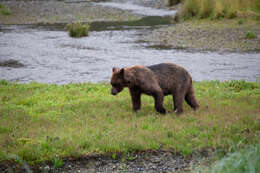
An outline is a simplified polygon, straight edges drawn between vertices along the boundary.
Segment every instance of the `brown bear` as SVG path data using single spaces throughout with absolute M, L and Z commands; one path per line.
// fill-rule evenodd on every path
M 113 73 L 111 79 L 111 86 L 112 84 L 111 94 L 115 95 L 122 91 L 124 87 L 128 87 L 131 95 L 133 110 L 136 111 L 141 108 L 141 94 L 146 94 L 154 97 L 155 103 L 155 109 L 160 113 L 164 114 L 167 112 L 163 106 L 163 100 L 164 96 L 171 94 L 173 97 L 174 107 L 174 111 L 179 114 L 183 112 L 183 103 L 185 99 L 188 104 L 195 110 L 199 107 L 194 95 L 194 91 L 192 83 L 192 79 L 189 73 L 182 67 L 178 65 L 171 63 L 162 63 L 154 65 L 145 67 L 146 66 L 137 65 L 132 67 L 119 69 L 113 68 Z

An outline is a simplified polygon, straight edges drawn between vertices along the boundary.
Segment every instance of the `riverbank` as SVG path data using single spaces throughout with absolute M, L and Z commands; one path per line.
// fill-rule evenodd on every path
M 162 48 L 183 49 L 193 50 L 200 51 L 226 51 L 237 52 L 260 51 L 260 22 L 255 20 L 247 19 L 234 19 L 212 20 L 207 19 L 199 20 L 194 19 L 178 23 L 174 25 L 153 30 L 152 32 L 147 34 L 140 37 L 139 39 L 149 43 L 152 48 L 157 46 Z M 247 38 L 248 33 L 253 35 L 253 38 Z
M 165 26 L 155 29 L 151 32 L 147 32 L 140 36 L 140 40 L 149 43 L 150 47 L 155 47 L 175 49 L 186 49 L 200 51 L 228 51 L 237 52 L 260 51 L 260 24 L 259 20 L 248 19 L 244 18 L 240 18 L 236 19 L 231 19 L 213 20 L 205 19 L 201 20 L 193 19 L 171 25 Z M 40 1 L 4 1 L 0 3 L 11 9 L 11 15 L 0 15 L 0 24 L 65 24 L 77 21 L 85 22 L 108 21 L 122 22 L 123 21 L 130 21 L 137 22 L 145 16 L 143 15 L 134 13 L 128 10 L 124 10 L 107 6 L 98 5 L 89 1 Z M 152 7 L 166 8 L 167 3 L 163 1 L 159 3 L 150 3 L 148 6 L 146 1 L 135 2 L 135 3 Z M 252 36 L 251 38 L 246 37 L 248 34 Z
M 142 96 L 142 109 L 137 113 L 132 112 L 129 93 L 126 89 L 116 97 L 110 95 L 110 84 L 87 84 L 83 83 L 62 85 L 31 83 L 25 84 L 9 83 L 5 81 L 0 81 L 0 161 L 11 159 L 13 164 L 15 159 L 21 164 L 25 163 L 38 165 L 37 169 L 54 169 L 67 170 L 71 169 L 75 171 L 82 170 L 91 170 L 105 172 L 112 169 L 119 172 L 126 171 L 140 172 L 145 171 L 156 172 L 189 169 L 194 161 L 193 154 L 220 150 L 229 151 L 235 146 L 243 147 L 249 144 L 254 144 L 259 138 L 259 122 L 260 118 L 259 99 L 260 87 L 259 83 L 241 81 L 223 82 L 216 81 L 195 83 L 195 92 L 201 108 L 195 112 L 185 104 L 184 113 L 177 117 L 173 112 L 171 97 L 165 97 L 164 106 L 168 112 L 164 117 L 154 111 L 154 102 L 152 98 L 147 96 Z M 135 161 L 141 164 L 133 168 Z M 120 157 L 119 153 L 125 153 L 125 157 Z M 108 152 L 110 160 L 104 157 Z M 98 154 L 94 158 L 88 157 L 94 154 Z M 74 161 L 78 164 L 73 165 Z
M 9 8 L 12 14 L 8 15 L 0 15 L 0 24 L 11 24 L 15 25 L 20 24 L 48 24 L 71 23 L 77 21 L 85 22 L 102 21 L 128 21 L 141 19 L 142 15 L 134 14 L 127 11 L 122 10 L 114 8 L 101 6 L 94 3 L 90 1 L 59 1 L 55 0 L 51 1 L 14 1 L 10 0 L 1 2 L 1 4 Z

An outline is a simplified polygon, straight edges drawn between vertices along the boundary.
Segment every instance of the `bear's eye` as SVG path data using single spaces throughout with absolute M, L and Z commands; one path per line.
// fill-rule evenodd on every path
M 120 89 L 118 88 L 122 88 L 121 84 L 117 84 L 119 83 L 111 85 L 115 88 Z
M 118 88 L 121 86 L 118 84 L 113 84 L 113 87 Z

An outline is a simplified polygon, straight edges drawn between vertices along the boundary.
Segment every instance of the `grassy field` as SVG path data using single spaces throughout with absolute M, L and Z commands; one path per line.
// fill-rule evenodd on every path
M 126 89 L 117 96 L 110 96 L 110 85 L 105 83 L 95 84 L 72 84 L 62 85 L 31 83 L 25 84 L 9 83 L 5 81 L 0 81 L 0 160 L 8 159 L 14 155 L 31 164 L 40 162 L 44 160 L 56 160 L 65 157 L 76 157 L 96 153 L 130 152 L 151 149 L 171 149 L 186 155 L 210 148 L 216 150 L 232 151 L 234 146 L 243 146 L 256 143 L 260 136 L 260 83 L 240 81 L 222 82 L 217 81 L 199 82 L 195 83 L 196 96 L 201 106 L 199 110 L 195 112 L 185 104 L 184 114 L 177 116 L 173 113 L 172 97 L 165 97 L 164 105 L 169 113 L 164 116 L 159 114 L 154 110 L 152 97 L 142 96 L 142 109 L 137 113 L 132 113 L 130 97 Z
M 199 18 L 208 18 L 212 19 L 229 18 L 241 17 L 244 18 L 252 18 L 259 19 L 260 17 L 260 1 L 258 0 L 183 0 L 182 2 L 183 4 L 181 8 L 178 13 L 180 17 L 186 19 L 194 17 Z

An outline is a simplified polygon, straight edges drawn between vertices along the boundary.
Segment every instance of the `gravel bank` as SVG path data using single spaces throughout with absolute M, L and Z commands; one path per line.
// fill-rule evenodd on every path
M 194 167 L 194 165 L 197 165 L 199 160 L 205 157 L 209 157 L 207 152 L 194 156 L 185 158 L 179 154 L 169 151 L 165 151 L 161 150 L 155 151 L 151 150 L 149 151 L 141 152 L 137 153 L 124 155 L 119 158 L 114 158 L 110 155 L 106 156 L 105 155 L 99 156 L 95 156 L 83 157 L 76 159 L 66 159 L 63 161 L 64 165 L 60 168 L 54 168 L 53 164 L 49 163 L 32 168 L 34 169 L 28 167 L 28 165 L 20 166 L 22 165 L 17 165 L 13 162 L 4 162 L 0 163 L 0 171 L 6 172 L 11 171 L 17 172 L 24 173 L 29 170 L 33 170 L 33 172 L 45 172 L 68 173 L 119 173 L 123 172 L 132 173 L 161 173 L 184 172 L 190 172 Z
M 63 1 L 52 0 L 46 1 L 32 0 L 21 0 L 17 1 L 9 0 L 0 3 L 6 6 L 12 11 L 12 15 L 0 15 L 0 24 L 37 24 L 41 23 L 45 24 L 64 23 L 69 23 L 77 21 L 87 22 L 98 21 L 124 21 L 137 20 L 142 18 L 143 16 L 118 9 L 106 7 L 101 6 L 89 1 L 75 1 L 71 0 Z
M 238 20 L 223 20 L 219 21 L 199 20 L 195 20 L 193 21 L 188 21 L 170 26 L 156 29 L 147 34 L 140 37 L 140 40 L 150 43 L 150 47 L 160 47 L 180 49 L 190 49 L 200 51 L 234 51 L 238 52 L 251 51 L 260 51 L 260 21 L 244 21 L 243 24 L 238 24 Z M 247 39 L 246 35 L 249 31 L 255 34 L 256 38 L 252 39 Z

